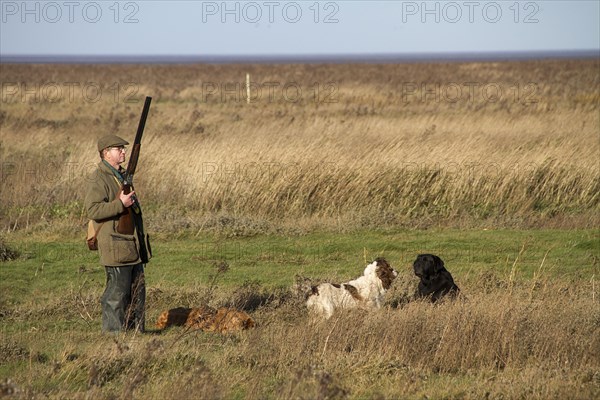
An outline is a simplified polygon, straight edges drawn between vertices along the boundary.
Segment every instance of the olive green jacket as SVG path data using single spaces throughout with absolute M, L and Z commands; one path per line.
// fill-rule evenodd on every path
M 97 169 L 88 178 L 87 189 L 84 204 L 88 218 L 94 221 L 94 227 L 97 232 L 100 228 L 97 236 L 100 259 L 100 264 L 107 266 L 122 266 L 133 265 L 141 263 L 140 252 L 140 246 L 137 229 L 133 235 L 124 235 L 117 232 L 116 228 L 119 217 L 126 209 L 118 197 L 121 187 L 113 173 L 108 166 L 100 162 Z M 148 246 L 148 258 L 150 258 L 149 244 Z M 142 236 L 147 242 L 147 235 Z

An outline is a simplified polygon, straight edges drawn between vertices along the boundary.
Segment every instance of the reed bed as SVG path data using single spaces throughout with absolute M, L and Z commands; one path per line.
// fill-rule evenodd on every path
M 218 65 L 154 66 L 2 65 L 3 101 L 0 115 L 2 170 L 2 227 L 7 230 L 31 227 L 50 222 L 78 226 L 86 221 L 82 203 L 87 176 L 98 159 L 95 144 L 98 137 L 112 132 L 133 139 L 144 95 L 154 96 L 143 144 L 136 182 L 152 229 L 172 231 L 208 225 L 219 216 L 258 221 L 273 230 L 285 225 L 339 229 L 373 224 L 397 226 L 462 225 L 591 227 L 598 223 L 600 187 L 598 89 L 600 82 L 597 60 L 380 65 Z M 253 100 L 247 104 L 242 83 L 247 72 L 255 83 Z

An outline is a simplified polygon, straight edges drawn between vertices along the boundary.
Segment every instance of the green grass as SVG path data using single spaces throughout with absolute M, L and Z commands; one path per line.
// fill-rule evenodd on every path
M 459 281 L 476 272 L 491 271 L 501 275 L 510 273 L 514 263 L 519 274 L 524 278 L 531 278 L 541 265 L 545 274 L 554 278 L 569 279 L 589 278 L 598 272 L 597 261 L 600 257 L 600 235 L 598 230 L 402 230 L 382 232 L 363 232 L 343 234 L 315 233 L 294 237 L 269 235 L 244 238 L 224 238 L 205 236 L 158 237 L 152 243 L 154 256 L 147 268 L 148 286 L 206 285 L 213 274 L 215 263 L 225 260 L 230 266 L 228 273 L 218 281 L 221 286 L 232 288 L 250 280 L 271 288 L 292 285 L 295 273 L 315 278 L 329 278 L 350 279 L 360 274 L 366 262 L 383 255 L 399 270 L 409 270 L 416 255 L 420 253 L 439 254 Z M 83 287 L 103 287 L 104 271 L 97 261 L 97 254 L 87 250 L 82 240 L 68 239 L 62 242 L 43 242 L 15 236 L 7 244 L 21 253 L 21 258 L 0 264 L 0 289 L 4 302 L 46 301 L 56 295 L 56 291 L 76 291 Z
M 124 334 L 114 338 L 100 334 L 100 298 L 106 278 L 95 253 L 88 251 L 80 238 L 48 243 L 17 233 L 5 237 L 6 245 L 21 252 L 19 259 L 0 263 L 0 390 L 15 385 L 23 397 L 71 398 L 78 397 L 109 398 L 118 397 L 177 398 L 187 397 L 256 399 L 303 398 L 481 398 L 491 393 L 490 398 L 562 398 L 567 393 L 581 393 L 571 398 L 585 398 L 598 392 L 596 336 L 600 314 L 589 307 L 598 302 L 597 285 L 600 236 L 599 230 L 441 230 L 370 231 L 340 234 L 319 232 L 301 236 L 274 235 L 233 238 L 187 234 L 154 238 L 154 257 L 147 268 L 147 328 L 152 328 L 161 310 L 181 306 L 194 306 L 207 294 L 218 263 L 226 260 L 230 269 L 217 279 L 211 301 L 213 305 L 225 304 L 242 291 L 279 296 L 281 300 L 251 312 L 259 327 L 247 333 L 226 337 L 215 334 L 187 333 L 175 327 L 156 337 Z M 342 315 L 340 324 L 311 325 L 304 308 L 281 301 L 297 274 L 312 278 L 342 281 L 358 277 L 367 261 L 383 254 L 400 273 L 396 286 L 388 295 L 398 300 L 401 308 L 384 310 L 356 324 L 355 314 Z M 425 304 L 405 302 L 417 283 L 410 266 L 417 253 L 430 252 L 440 255 L 470 302 L 433 308 Z M 379 350 L 381 337 L 393 340 L 389 347 Z M 426 357 L 433 347 L 437 363 L 431 364 Z M 428 332 L 422 342 L 416 341 L 415 332 Z M 386 329 L 388 318 L 394 329 Z

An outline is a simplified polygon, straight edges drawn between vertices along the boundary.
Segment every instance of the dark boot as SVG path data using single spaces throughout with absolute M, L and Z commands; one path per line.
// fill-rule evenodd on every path
M 127 329 L 136 329 L 142 331 L 144 330 L 145 286 L 143 263 L 138 265 L 123 267 L 105 267 L 107 278 L 106 288 L 101 299 L 102 309 L 102 330 L 105 332 L 117 332 Z

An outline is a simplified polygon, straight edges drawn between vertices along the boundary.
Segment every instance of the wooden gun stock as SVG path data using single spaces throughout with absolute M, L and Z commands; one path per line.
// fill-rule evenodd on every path
M 134 235 L 134 222 L 132 212 L 133 214 L 132 206 L 126 208 L 124 212 L 120 215 L 118 223 L 116 227 L 116 231 L 121 234 L 128 235 Z M 124 194 L 129 194 L 131 191 L 131 185 L 125 183 L 122 188 Z

